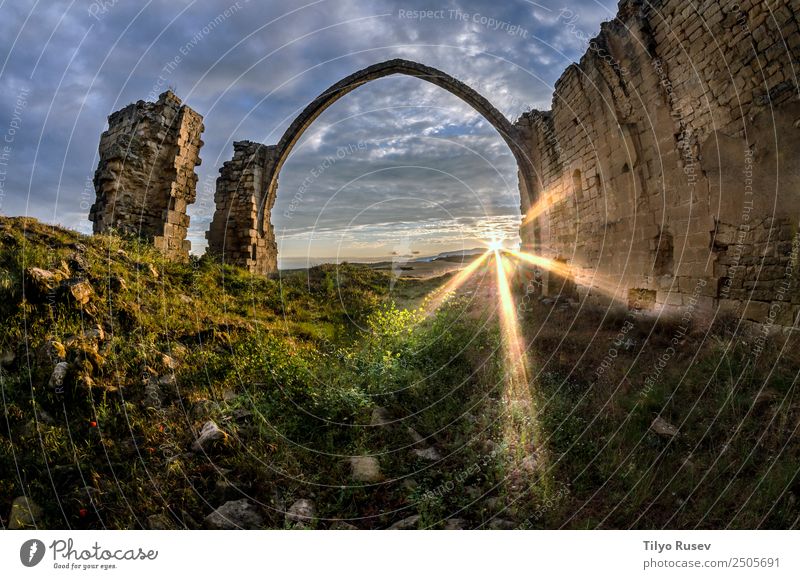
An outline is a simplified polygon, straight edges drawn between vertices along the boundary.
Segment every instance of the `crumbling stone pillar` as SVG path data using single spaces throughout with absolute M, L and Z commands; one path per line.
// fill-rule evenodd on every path
M 202 116 L 187 106 L 171 90 L 160 95 L 157 102 L 138 101 L 108 116 L 109 129 L 101 136 L 99 149 L 100 158 L 94 179 L 97 198 L 89 213 L 94 233 L 114 231 L 148 240 L 170 258 L 178 261 L 187 260 L 191 244 L 186 238 L 190 219 L 186 212 L 187 205 L 195 201 L 197 177 L 194 168 L 200 164 L 199 151 L 202 146 L 201 136 L 203 129 Z
M 209 231 L 205 234 L 208 241 L 208 253 L 216 256 L 224 262 L 241 266 L 256 274 L 268 274 L 277 270 L 277 247 L 273 227 L 270 221 L 270 213 L 275 201 L 277 182 L 271 182 L 272 167 L 276 160 L 276 148 L 249 141 L 234 142 L 234 155 L 232 159 L 224 163 L 217 180 L 215 196 L 216 210 Z

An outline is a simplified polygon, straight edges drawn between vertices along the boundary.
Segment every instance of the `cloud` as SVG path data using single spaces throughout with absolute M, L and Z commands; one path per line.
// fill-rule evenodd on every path
M 272 0 L 268 3 L 244 0 L 194 1 L 157 0 L 150 3 L 90 2 L 5 3 L 0 28 L 0 133 L 9 126 L 21 90 L 27 98 L 11 148 L 0 211 L 6 214 L 26 214 L 89 232 L 88 207 L 94 199 L 89 183 L 97 162 L 96 147 L 110 113 L 134 101 L 152 96 L 169 86 L 204 117 L 205 133 L 197 203 L 191 207 L 190 239 L 198 250 L 213 212 L 213 186 L 219 166 L 232 155 L 232 141 L 246 139 L 274 144 L 297 113 L 325 88 L 358 69 L 389 58 L 408 58 L 439 68 L 475 88 L 512 120 L 528 107 L 549 108 L 553 84 L 566 66 L 581 56 L 585 43 L 615 11 L 615 0 L 570 2 L 581 35 L 568 31 L 559 20 L 562 1 L 419 0 Z M 498 227 L 512 235 L 519 210 L 515 164 L 507 147 L 490 124 L 457 97 L 419 79 L 392 77 L 366 84 L 334 104 L 310 127 L 282 170 L 273 221 L 287 243 L 281 251 L 294 251 L 298 240 L 337 235 L 360 252 L 365 242 L 381 252 L 396 235 L 420 235 L 430 247 L 458 244 L 463 227 Z M 287 218 L 287 208 L 311 170 L 340 148 L 360 143 L 366 145 L 330 167 L 304 191 L 302 202 Z M 322 252 L 326 247 L 323 241 L 311 251 Z

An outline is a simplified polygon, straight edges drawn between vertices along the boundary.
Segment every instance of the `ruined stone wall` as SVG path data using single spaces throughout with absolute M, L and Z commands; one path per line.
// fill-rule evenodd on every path
M 268 274 L 277 270 L 277 247 L 273 227 L 270 221 L 270 213 L 275 201 L 276 182 L 271 186 L 271 170 L 276 158 L 276 148 L 249 141 L 234 142 L 234 157 L 223 164 L 216 185 L 215 198 L 216 210 L 209 231 L 205 234 L 208 241 L 208 252 L 221 258 L 223 262 L 243 266 L 253 273 Z
M 630 304 L 662 310 L 730 311 L 753 322 L 790 326 L 800 313 L 798 221 L 800 214 L 800 106 L 795 76 L 800 64 L 800 31 L 791 0 L 686 1 L 682 0 L 622 0 L 618 18 L 604 25 L 580 63 L 569 67 L 556 84 L 551 112 L 528 112 L 516 122 L 537 174 L 523 202 L 541 233 L 541 244 L 533 240 L 530 226 L 520 228 L 525 246 L 566 263 L 577 280 L 577 296 L 592 302 Z
M 135 235 L 150 241 L 172 259 L 187 260 L 191 244 L 186 238 L 190 219 L 186 212 L 187 205 L 195 201 L 197 177 L 195 167 L 200 164 L 199 151 L 202 145 L 201 136 L 203 129 L 202 116 L 181 102 L 170 90 L 160 95 L 157 103 L 138 101 L 108 116 L 109 129 L 101 136 L 99 148 L 100 161 L 93 180 L 97 197 L 89 216 L 96 234 L 113 229 L 124 234 Z

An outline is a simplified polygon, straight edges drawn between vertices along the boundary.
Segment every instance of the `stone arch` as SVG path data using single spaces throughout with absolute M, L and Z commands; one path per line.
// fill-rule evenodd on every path
M 404 59 L 394 59 L 367 67 L 348 76 L 331 86 L 312 101 L 298 116 L 286 130 L 276 146 L 275 155 L 275 162 L 271 172 L 270 189 L 275 188 L 279 172 L 294 146 L 305 131 L 321 113 L 342 97 L 368 82 L 391 75 L 400 74 L 415 77 L 436 85 L 459 97 L 482 115 L 498 132 L 514 154 L 520 168 L 529 162 L 520 145 L 515 126 L 484 97 L 466 84 L 435 68 Z
M 436 85 L 459 97 L 482 115 L 497 131 L 509 147 L 517 162 L 520 191 L 527 192 L 527 183 L 531 182 L 532 164 L 523 146 L 516 127 L 484 97 L 466 84 L 435 68 L 404 59 L 394 59 L 369 66 L 346 77 L 329 87 L 306 106 L 285 131 L 276 145 L 266 146 L 247 142 L 233 143 L 237 155 L 220 170 L 222 174 L 217 184 L 217 211 L 208 234 L 209 251 L 223 255 L 227 261 L 243 265 L 258 273 L 267 273 L 276 269 L 277 249 L 271 224 L 270 214 L 276 198 L 278 178 L 281 169 L 293 148 L 305 131 L 325 110 L 342 97 L 368 82 L 392 75 L 401 74 L 421 79 Z M 252 199 L 256 205 L 238 209 L 231 206 L 230 199 Z M 242 182 L 254 188 L 254 194 L 241 194 Z M 229 235 L 230 227 L 249 233 Z M 528 195 L 524 193 L 521 197 L 524 212 Z M 234 162 L 241 151 L 246 151 L 238 163 Z M 248 168 L 254 163 L 260 163 L 260 167 Z M 240 224 L 235 214 L 243 216 Z M 225 188 L 220 192 L 220 181 Z

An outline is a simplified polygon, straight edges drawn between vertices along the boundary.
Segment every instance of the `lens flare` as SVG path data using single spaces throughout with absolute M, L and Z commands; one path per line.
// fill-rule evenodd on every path
M 493 251 L 496 268 L 496 281 L 500 305 L 500 318 L 505 354 L 506 368 L 509 390 L 514 393 L 518 393 L 519 388 L 527 389 L 528 385 L 527 374 L 527 366 L 522 338 L 517 317 L 516 307 L 512 294 L 508 276 L 508 269 L 512 267 L 498 250 Z
M 488 247 L 489 251 L 495 252 L 503 249 L 503 239 L 494 238 L 493 240 L 489 242 Z
M 436 289 L 426 300 L 423 306 L 427 316 L 437 309 L 451 297 L 475 272 L 487 259 L 491 252 L 487 251 L 472 262 L 441 287 Z
M 602 279 L 598 272 L 594 271 L 589 275 L 579 276 L 566 263 L 527 252 L 508 250 L 509 254 L 517 259 L 541 268 L 573 282 L 577 285 L 598 293 L 608 299 L 621 303 L 627 303 L 627 297 L 621 294 L 625 289 L 618 279 L 616 283 L 611 280 Z

